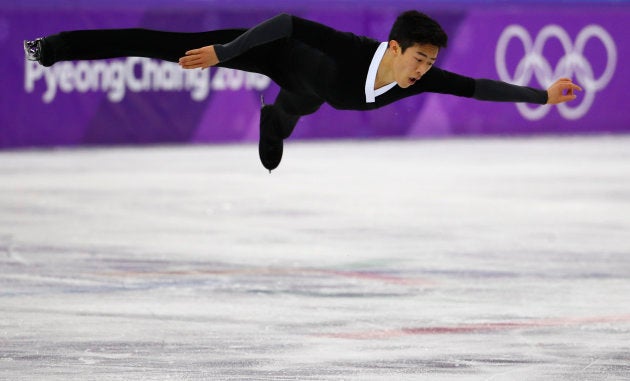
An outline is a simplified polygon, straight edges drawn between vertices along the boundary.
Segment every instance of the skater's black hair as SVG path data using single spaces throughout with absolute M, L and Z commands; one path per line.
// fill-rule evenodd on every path
M 393 40 L 397 41 L 401 48 L 403 53 L 407 48 L 417 44 L 430 44 L 441 48 L 447 46 L 448 36 L 437 22 L 425 14 L 414 10 L 410 10 L 400 14 L 393 25 L 389 35 L 389 41 Z

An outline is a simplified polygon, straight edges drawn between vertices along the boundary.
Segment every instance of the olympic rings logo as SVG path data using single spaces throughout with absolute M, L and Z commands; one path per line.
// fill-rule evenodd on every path
M 568 103 L 558 104 L 558 111 L 564 118 L 572 120 L 583 117 L 591 107 L 597 92 L 605 88 L 612 78 L 615 71 L 617 56 L 617 52 L 614 40 L 606 30 L 597 25 L 588 25 L 579 32 L 574 45 L 566 31 L 558 25 L 548 25 L 541 30 L 533 42 L 527 30 L 519 25 L 510 25 L 502 33 L 497 43 L 495 55 L 495 63 L 498 74 L 501 80 L 519 85 L 528 85 L 534 75 L 540 85 L 547 87 L 561 77 L 573 78 L 583 89 L 583 98 L 580 104 L 572 108 Z M 583 53 L 586 43 L 592 38 L 596 38 L 602 43 L 606 51 L 606 66 L 602 74 L 596 79 L 592 66 Z M 513 38 L 520 40 L 524 48 L 525 54 L 517 65 L 513 76 L 509 74 L 506 62 L 506 53 L 508 45 Z M 542 54 L 546 42 L 555 37 L 560 43 L 564 51 L 564 55 L 553 69 L 547 59 Z M 540 106 L 533 108 L 520 102 L 517 107 L 523 117 L 529 120 L 538 120 L 542 118 L 552 109 L 547 106 Z

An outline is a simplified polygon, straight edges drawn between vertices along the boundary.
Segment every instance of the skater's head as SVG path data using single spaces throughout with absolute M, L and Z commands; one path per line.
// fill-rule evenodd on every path
M 388 47 L 388 54 L 391 59 L 391 67 L 395 81 L 400 87 L 405 88 L 415 84 L 432 66 L 437 58 L 439 50 L 447 45 L 447 35 L 436 21 L 424 14 L 417 11 L 408 11 L 401 14 L 396 20 L 390 33 Z
M 447 47 L 448 37 L 440 25 L 434 20 L 425 14 L 414 10 L 410 10 L 400 14 L 393 25 L 389 35 L 389 41 L 396 41 L 402 50 L 401 53 L 405 53 L 406 49 L 414 45 L 432 45 L 438 48 L 442 48 Z

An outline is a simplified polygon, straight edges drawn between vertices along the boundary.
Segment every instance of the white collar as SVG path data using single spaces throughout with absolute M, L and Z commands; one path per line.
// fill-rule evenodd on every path
M 379 46 L 374 55 L 370 65 L 368 73 L 366 78 L 365 87 L 366 103 L 374 103 L 376 97 L 386 92 L 395 86 L 397 82 L 393 82 L 382 87 L 378 89 L 374 90 L 375 84 L 378 68 L 383 58 L 388 46 L 388 42 L 382 42 Z

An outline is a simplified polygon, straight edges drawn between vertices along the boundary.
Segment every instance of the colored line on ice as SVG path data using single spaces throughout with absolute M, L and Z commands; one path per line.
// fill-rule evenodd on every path
M 457 325 L 453 326 L 443 326 L 411 327 L 407 328 L 375 330 L 359 332 L 337 333 L 315 335 L 319 337 L 364 340 L 373 339 L 387 339 L 396 337 L 416 335 L 460 334 L 489 333 L 493 332 L 523 329 L 530 329 L 556 327 L 567 327 L 592 324 L 615 323 L 626 323 L 630 322 L 630 315 L 618 315 L 616 316 L 586 317 L 582 318 L 560 318 L 540 319 L 527 321 L 499 322 L 493 322 Z
M 316 269 L 292 268 L 246 268 L 244 269 L 206 269 L 184 270 L 144 271 L 131 271 L 109 272 L 97 274 L 103 276 L 142 277 L 160 277 L 201 276 L 211 275 L 218 276 L 326 276 L 330 276 L 378 281 L 385 283 L 404 285 L 409 285 L 428 286 L 435 285 L 435 282 L 424 278 L 407 277 L 389 274 L 389 273 L 373 271 L 354 271 L 338 270 Z

